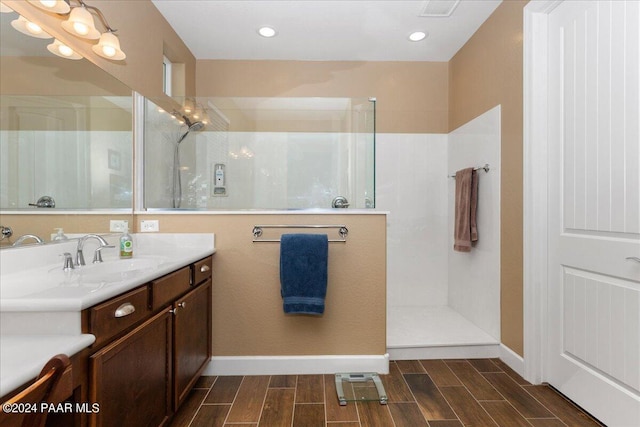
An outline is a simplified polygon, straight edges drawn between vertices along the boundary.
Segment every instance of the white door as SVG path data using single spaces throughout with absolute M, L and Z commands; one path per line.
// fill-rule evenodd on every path
M 549 153 L 548 282 L 549 338 L 545 380 L 609 426 L 640 427 L 640 263 L 627 257 L 640 257 L 640 68 L 640 0 L 612 1 L 564 1 L 550 12 L 548 22 L 549 98 L 548 123 Z

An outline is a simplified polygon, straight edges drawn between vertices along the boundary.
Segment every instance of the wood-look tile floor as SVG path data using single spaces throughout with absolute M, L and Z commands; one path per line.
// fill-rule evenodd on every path
M 377 402 L 351 402 L 342 407 L 338 404 L 333 375 L 237 376 L 202 377 L 172 421 L 171 427 L 185 426 L 288 427 L 354 427 L 377 426 L 414 427 L 429 426 L 433 427 L 492 426 L 517 427 L 523 426 L 546 427 L 566 426 L 585 427 L 602 425 L 546 385 L 531 385 L 498 359 L 469 359 L 465 360 L 420 360 L 390 362 L 390 374 L 381 376 L 388 396 L 388 405 L 381 405 Z

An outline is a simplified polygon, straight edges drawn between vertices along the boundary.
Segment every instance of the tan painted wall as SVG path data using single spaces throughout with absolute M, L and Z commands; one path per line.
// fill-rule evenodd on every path
M 3 57 L 0 65 L 2 72 L 0 76 L 0 94 L 5 95 L 38 95 L 47 96 L 58 95 L 71 96 L 76 95 L 131 96 L 131 90 L 119 81 L 87 61 L 72 61 L 50 55 L 52 56 L 12 57 Z
M 196 68 L 196 91 L 199 97 L 217 96 L 226 97 L 377 97 L 376 127 L 378 133 L 446 133 L 448 129 L 448 63 L 420 62 L 348 62 L 256 61 L 198 60 Z
M 453 130 L 497 105 L 502 104 L 501 130 L 502 134 L 501 165 L 501 342 L 520 355 L 523 355 L 523 205 L 522 183 L 523 105 L 523 8 L 528 1 L 505 0 L 450 62 L 449 101 L 450 108 L 449 131 Z
M 215 232 L 217 252 L 213 262 L 213 352 L 215 356 L 248 355 L 309 355 L 386 354 L 386 216 L 382 214 L 352 215 L 172 215 L 137 215 L 136 222 L 142 219 L 159 219 L 161 232 Z M 325 313 L 320 317 L 283 314 L 279 280 L 279 245 L 275 243 L 253 243 L 252 228 L 258 224 L 321 224 L 345 224 L 349 230 L 347 243 L 329 243 L 328 286 Z M 331 239 L 337 237 L 336 230 L 326 230 Z M 279 236 L 279 232 L 269 236 Z

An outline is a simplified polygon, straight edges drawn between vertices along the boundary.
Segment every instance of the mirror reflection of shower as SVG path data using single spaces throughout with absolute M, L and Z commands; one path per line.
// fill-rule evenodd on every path
M 203 129 L 205 125 L 202 121 L 191 122 L 189 118 L 183 115 L 182 116 L 184 123 L 187 127 L 187 129 L 178 139 L 175 144 L 174 149 L 173 172 L 172 195 L 172 208 L 180 208 L 182 197 L 181 170 L 180 159 L 180 145 L 191 132 L 197 132 Z M 174 113 L 174 115 L 179 115 L 179 113 Z
M 375 102 L 369 98 L 200 97 L 183 99 L 172 98 L 180 107 L 162 108 L 168 104 L 166 98 L 145 100 L 145 113 L 143 148 L 144 197 L 138 199 L 140 209 L 203 210 L 289 209 L 328 209 L 336 195 L 347 197 L 351 209 L 373 208 L 375 204 Z M 205 125 L 199 132 L 191 132 L 190 128 L 198 120 Z

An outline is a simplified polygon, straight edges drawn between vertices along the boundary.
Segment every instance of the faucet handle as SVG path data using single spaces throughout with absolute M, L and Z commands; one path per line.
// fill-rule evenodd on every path
M 113 245 L 103 245 L 95 249 L 93 261 L 93 263 L 101 263 L 103 262 L 102 255 L 102 249 L 109 248 L 115 248 L 115 246 Z
M 59 256 L 65 256 L 64 262 L 63 271 L 69 271 L 74 269 L 74 262 L 71 253 L 67 252 L 65 252 Z

